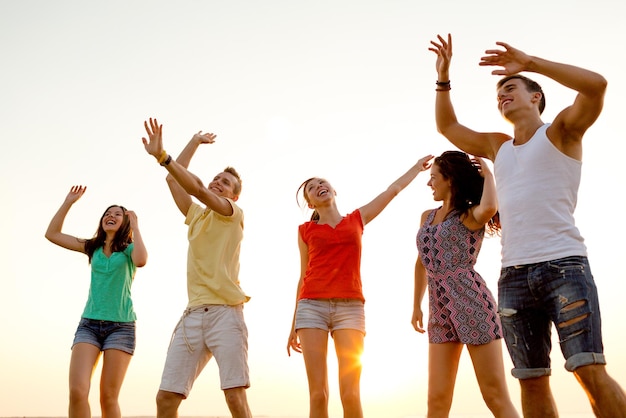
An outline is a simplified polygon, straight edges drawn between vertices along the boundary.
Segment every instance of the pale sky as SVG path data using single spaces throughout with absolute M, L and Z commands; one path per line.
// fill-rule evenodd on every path
M 91 238 L 107 205 L 121 204 L 135 211 L 150 255 L 147 266 L 138 270 L 132 290 L 137 315 L 138 345 L 119 398 L 124 415 L 155 415 L 155 399 L 170 335 L 186 304 L 186 228 L 164 182 L 166 172 L 142 149 L 143 120 L 156 116 L 164 125 L 164 146 L 175 157 L 197 130 L 217 133 L 217 143 L 200 147 L 189 169 L 207 181 L 229 164 L 243 176 L 243 191 L 239 202 L 245 213 L 245 234 L 241 257 L 241 286 L 252 298 L 244 309 L 249 331 L 251 386 L 248 397 L 254 416 L 307 416 L 308 392 L 302 356 L 285 353 L 299 273 L 296 227 L 310 216 L 296 205 L 297 185 L 310 176 L 325 176 L 337 190 L 339 207 L 344 214 L 368 202 L 425 154 L 438 154 L 453 147 L 436 132 L 434 120 L 435 55 L 426 49 L 437 34 L 453 33 L 452 95 L 460 121 L 477 130 L 512 132 L 497 112 L 493 69 L 477 66 L 483 52 L 502 40 L 532 55 L 585 67 L 603 74 L 610 81 L 603 114 L 585 136 L 583 176 L 576 221 L 586 239 L 592 268 L 599 289 L 609 373 L 626 387 L 626 338 L 623 334 L 625 275 L 621 264 L 626 228 L 621 216 L 625 205 L 623 159 L 625 150 L 621 101 L 625 96 L 623 46 L 626 35 L 621 4 L 615 0 L 502 2 L 366 0 L 307 1 L 18 1 L 0 0 L 0 137 L 2 141 L 0 225 L 5 236 L 0 262 L 0 416 L 65 416 L 70 345 L 87 297 L 89 270 L 86 256 L 62 249 L 44 240 L 45 229 L 72 185 L 85 184 L 89 189 L 67 216 L 64 232 Z M 411 328 L 415 236 L 421 211 L 435 207 L 424 172 L 365 229 L 362 267 L 367 327 L 362 386 L 365 416 L 385 418 L 423 416 L 426 410 L 427 338 Z M 215 363 L 211 361 L 180 408 L 181 416 L 228 415 Z M 591 411 L 574 377 L 565 371 L 557 340 L 553 338 L 553 388 L 561 413 Z M 452 413 L 486 414 L 467 354 L 462 356 Z M 572 101 L 575 93 L 539 75 L 527 74 L 542 84 L 547 97 L 546 122 Z M 499 240 L 486 240 L 477 267 L 495 294 L 499 267 Z M 333 347 L 329 351 L 332 417 L 341 417 Z M 504 351 L 511 397 L 519 408 L 519 383 L 508 374 L 512 364 Z M 91 400 L 93 415 L 98 415 L 99 368 L 94 375 Z

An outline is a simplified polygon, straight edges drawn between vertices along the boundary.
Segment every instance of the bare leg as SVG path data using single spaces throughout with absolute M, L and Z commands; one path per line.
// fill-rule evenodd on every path
M 519 416 L 510 398 L 505 379 L 501 340 L 496 340 L 483 345 L 467 345 L 473 364 L 478 383 L 485 403 L 496 418 L 518 418 Z
M 462 344 L 449 342 L 450 343 L 429 344 L 428 404 L 427 418 L 448 418 L 451 406 L 459 361 L 463 346 Z
M 156 400 L 157 406 L 157 418 L 178 418 L 178 408 L 184 397 L 182 394 L 175 393 L 162 390 L 159 390 L 157 394 Z
M 574 372 L 574 374 L 586 393 L 589 399 L 594 412 L 597 417 L 608 418 L 626 418 L 626 396 L 624 391 L 616 381 L 609 376 L 604 365 L 598 364 L 578 367 Z
M 328 418 L 328 391 L 327 358 L 328 332 L 323 330 L 306 328 L 297 330 L 300 341 L 306 369 L 309 387 L 310 401 L 310 411 L 309 416 L 312 418 Z
M 122 384 L 132 356 L 124 351 L 112 349 L 104 350 L 102 373 L 100 385 L 100 401 L 102 412 L 102 418 L 120 418 L 122 417 L 118 400 Z
M 99 348 L 91 344 L 85 343 L 78 343 L 73 346 L 70 364 L 69 377 L 69 393 L 70 397 L 69 408 L 69 418 L 87 418 L 91 417 L 91 413 L 88 396 L 89 396 L 91 378 L 98 361 L 100 354 Z
M 557 418 L 558 414 L 555 402 L 551 392 L 549 376 L 543 376 L 538 378 L 524 379 L 520 379 L 523 416 L 526 418 Z
M 362 418 L 363 416 L 360 395 L 360 381 L 362 368 L 361 359 L 364 343 L 364 334 L 357 330 L 346 329 L 344 330 L 338 330 L 333 333 L 333 337 L 338 360 L 339 383 L 340 395 L 344 412 L 344 418 Z
M 233 418 L 253 418 L 247 401 L 246 390 L 244 387 L 237 387 L 239 388 L 226 389 L 224 392 L 227 404 Z

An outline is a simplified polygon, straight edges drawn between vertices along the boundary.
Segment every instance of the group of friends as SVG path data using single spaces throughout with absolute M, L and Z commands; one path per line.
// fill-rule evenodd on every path
M 601 75 L 585 69 L 532 56 L 502 42 L 486 52 L 478 65 L 500 67 L 491 73 L 502 77 L 497 84 L 498 111 L 513 125 L 513 134 L 476 132 L 458 122 L 451 100 L 450 66 L 452 54 L 452 36 L 431 40 L 429 50 L 436 54 L 436 127 L 458 150 L 423 157 L 370 202 L 343 216 L 337 208 L 335 189 L 326 179 L 314 177 L 303 182 L 297 192 L 313 212 L 310 220 L 297 227 L 301 269 L 287 350 L 303 354 L 309 387 L 309 417 L 327 418 L 329 393 L 327 363 L 328 338 L 333 339 L 338 362 L 339 391 L 345 418 L 363 417 L 360 390 L 361 362 L 365 333 L 364 298 L 360 273 L 362 232 L 421 171 L 431 170 L 428 183 L 439 206 L 422 214 L 417 237 L 412 324 L 417 332 L 429 334 L 428 417 L 447 417 L 451 407 L 459 360 L 464 345 L 468 349 L 483 398 L 494 417 L 519 417 L 506 386 L 501 339 L 505 341 L 520 387 L 523 417 L 551 418 L 559 416 L 550 386 L 551 362 L 551 328 L 554 323 L 567 370 L 573 373 L 587 395 L 595 416 L 609 418 L 626 417 L 626 394 L 605 368 L 598 297 L 583 238 L 575 225 L 574 214 L 581 173 L 583 135 L 601 113 L 607 82 Z M 168 171 L 167 183 L 175 203 L 188 225 L 187 285 L 189 302 L 175 329 L 168 351 L 156 402 L 157 418 L 178 417 L 178 409 L 206 364 L 215 356 L 226 403 L 233 417 L 252 418 L 245 390 L 250 386 L 247 335 L 242 306 L 250 299 L 239 285 L 239 256 L 243 233 L 243 211 L 237 204 L 243 182 L 235 169 L 228 166 L 207 185 L 187 169 L 199 145 L 214 143 L 215 134 L 197 132 L 175 160 L 163 148 L 162 125 L 152 118 L 144 123 L 147 136 L 142 139 L 146 152 Z M 49 225 L 45 238 L 62 247 L 87 254 L 91 267 L 91 283 L 87 302 L 72 344 L 69 379 L 69 418 L 90 417 L 89 390 L 95 364 L 103 357 L 99 404 L 104 418 L 121 417 L 118 395 L 135 348 L 135 315 L 130 294 L 136 268 L 146 265 L 148 255 L 134 212 L 116 204 L 106 209 L 91 240 L 62 233 L 63 222 L 72 205 L 85 193 L 85 186 L 73 186 Z M 501 235 L 502 263 L 496 299 L 474 267 L 485 235 Z M 547 100 L 541 87 L 522 72 L 539 73 L 576 92 L 574 101 L 547 124 L 540 119 Z M 421 302 L 427 292 L 429 309 L 426 322 Z M 485 160 L 493 162 L 493 174 Z

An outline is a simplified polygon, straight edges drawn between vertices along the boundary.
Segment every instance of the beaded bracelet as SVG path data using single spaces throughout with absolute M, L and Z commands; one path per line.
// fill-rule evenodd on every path
M 436 91 L 447 91 L 451 90 L 450 80 L 442 82 L 440 81 L 436 81 L 436 85 L 438 86 L 436 89 Z

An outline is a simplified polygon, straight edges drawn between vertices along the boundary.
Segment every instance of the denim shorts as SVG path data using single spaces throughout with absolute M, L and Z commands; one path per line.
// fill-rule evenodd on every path
M 581 366 L 596 364 L 606 364 L 603 352 L 600 312 L 597 291 L 587 258 L 582 256 L 573 256 L 545 262 L 502 268 L 498 285 L 499 309 L 504 336 L 514 367 L 511 374 L 518 379 L 525 379 L 551 375 L 550 353 L 551 349 L 551 330 L 554 323 L 559 336 L 559 343 L 565 360 L 565 368 L 570 372 Z
M 295 329 L 310 328 L 321 329 L 332 333 L 337 330 L 346 329 L 351 329 L 360 331 L 365 335 L 365 322 L 364 305 L 363 301 L 356 299 L 336 299 L 300 299 L 297 304 L 295 324 Z
M 127 353 L 133 355 L 136 343 L 136 331 L 135 322 L 118 322 L 81 318 L 76 331 L 72 347 L 78 343 L 87 343 L 96 346 L 102 351 L 109 349 L 116 349 Z
M 239 305 L 202 305 L 186 309 L 176 327 L 168 350 L 159 390 L 181 394 L 186 398 L 189 394 L 196 379 L 211 358 L 215 357 L 219 372 L 221 390 L 243 387 L 247 389 L 250 385 L 248 362 L 248 333 L 243 314 L 243 304 Z

